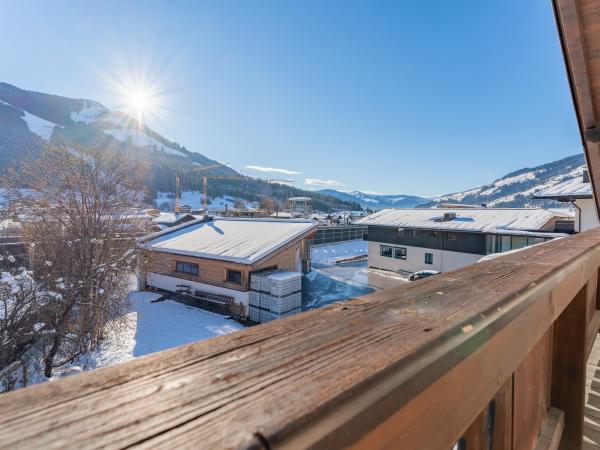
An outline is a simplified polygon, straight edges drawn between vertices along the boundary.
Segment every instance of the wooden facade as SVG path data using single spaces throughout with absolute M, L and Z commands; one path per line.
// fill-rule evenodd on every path
M 313 232 L 309 235 L 301 237 L 279 248 L 260 260 L 252 264 L 244 264 L 217 259 L 202 258 L 158 251 L 146 250 L 146 259 L 145 272 L 175 277 L 190 281 L 212 285 L 235 290 L 245 291 L 249 290 L 250 274 L 254 271 L 270 268 L 292 271 L 296 271 L 296 255 L 298 251 L 301 261 L 310 258 L 310 251 L 309 242 L 312 237 Z M 198 265 L 198 276 L 176 271 L 176 262 L 186 262 Z M 242 272 L 242 284 L 227 282 L 227 270 L 234 270 Z

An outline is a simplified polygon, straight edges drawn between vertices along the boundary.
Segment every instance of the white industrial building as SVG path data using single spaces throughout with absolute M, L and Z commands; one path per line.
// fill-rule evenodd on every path
M 391 209 L 379 211 L 357 222 L 367 226 L 368 256 L 369 267 L 393 271 L 412 272 L 427 270 L 446 271 L 459 268 L 479 261 L 485 255 L 517 249 L 543 242 L 563 235 L 554 232 L 557 216 L 548 210 L 540 209 L 504 209 L 471 208 L 467 209 Z

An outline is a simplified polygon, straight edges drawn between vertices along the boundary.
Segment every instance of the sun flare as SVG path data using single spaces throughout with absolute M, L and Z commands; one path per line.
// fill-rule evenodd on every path
M 124 94 L 124 102 L 128 108 L 135 116 L 139 124 L 143 123 L 144 116 L 154 113 L 154 108 L 155 106 L 152 93 L 147 89 L 140 87 L 133 87 Z

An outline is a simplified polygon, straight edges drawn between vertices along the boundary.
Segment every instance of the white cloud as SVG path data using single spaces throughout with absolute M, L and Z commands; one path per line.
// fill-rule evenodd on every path
M 270 183 L 274 183 L 281 184 L 285 185 L 292 186 L 295 184 L 295 180 L 291 179 L 272 179 L 274 180 L 269 180 Z
M 330 179 L 327 180 L 315 178 L 306 178 L 304 181 L 305 184 L 313 186 L 324 187 L 341 187 L 345 186 L 344 184 L 338 181 Z
M 269 167 L 253 165 L 247 165 L 246 168 L 252 170 L 265 173 L 279 173 L 289 175 L 298 175 L 302 173 L 300 172 L 286 169 Z

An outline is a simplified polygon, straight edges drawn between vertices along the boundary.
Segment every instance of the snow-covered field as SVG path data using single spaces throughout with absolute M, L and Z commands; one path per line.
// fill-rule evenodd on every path
M 368 252 L 368 242 L 361 240 L 355 240 L 351 241 L 341 242 L 338 243 L 312 246 L 311 251 L 311 258 L 313 263 L 324 264 L 334 264 L 336 261 L 348 259 L 361 256 L 366 256 Z
M 153 303 L 161 295 L 150 292 L 132 292 L 130 296 L 131 312 L 125 315 L 124 320 L 108 330 L 106 337 L 97 350 L 62 370 L 57 376 L 73 374 L 85 370 L 103 367 L 122 362 L 141 356 L 175 347 L 196 341 L 203 340 L 237 331 L 244 328 L 239 323 L 222 316 L 184 305 L 172 300 L 166 300 Z

